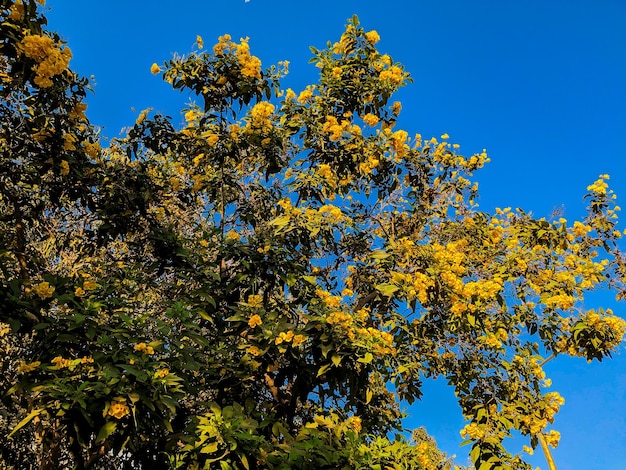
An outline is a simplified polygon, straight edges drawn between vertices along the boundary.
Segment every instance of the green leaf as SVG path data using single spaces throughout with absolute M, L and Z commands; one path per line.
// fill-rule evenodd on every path
M 369 364 L 373 360 L 373 356 L 372 353 L 368 352 L 366 352 L 364 356 L 364 357 L 358 359 L 357 361 L 362 363 Z
M 390 296 L 394 293 L 399 290 L 399 287 L 393 284 L 379 284 L 374 287 L 385 296 Z
M 20 421 L 7 437 L 9 438 L 13 435 L 20 429 L 30 422 L 33 419 L 44 411 L 46 410 L 44 409 L 36 409 L 32 411 L 25 417 L 25 418 Z
M 370 256 L 373 259 L 385 259 L 391 256 L 391 254 L 386 252 L 382 250 L 377 250 L 373 252 L 372 252 Z
M 331 364 L 326 364 L 322 366 L 318 369 L 317 376 L 318 377 L 324 374 L 331 366 Z
M 97 435 L 96 441 L 99 442 L 103 441 L 116 430 L 117 423 L 113 421 L 107 421 L 100 429 Z

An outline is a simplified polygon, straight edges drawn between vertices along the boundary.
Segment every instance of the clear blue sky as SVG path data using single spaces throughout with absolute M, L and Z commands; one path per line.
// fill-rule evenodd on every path
M 626 208 L 626 2 L 622 0 L 530 0 L 525 2 L 448 0 L 410 0 L 377 2 L 370 0 L 248 0 L 167 2 L 159 0 L 88 2 L 81 0 L 48 0 L 50 27 L 60 32 L 75 53 L 70 66 L 85 76 L 95 76 L 96 94 L 88 98 L 88 116 L 110 137 L 118 136 L 121 128 L 132 124 L 140 110 L 148 107 L 176 117 L 188 99 L 148 72 L 151 64 L 190 50 L 198 33 L 210 46 L 218 35 L 250 36 L 251 51 L 267 65 L 285 59 L 291 61 L 291 73 L 284 84 L 298 90 L 317 79 L 317 69 L 307 64 L 310 44 L 322 48 L 328 40 L 337 40 L 347 19 L 356 13 L 366 29 L 376 29 L 383 38 L 377 46 L 405 65 L 416 81 L 399 94 L 404 109 L 399 125 L 412 133 L 438 136 L 445 132 L 468 154 L 487 148 L 492 162 L 475 176 L 480 181 L 482 210 L 508 206 L 520 207 L 540 217 L 559 209 L 569 221 L 584 215 L 583 194 L 600 173 L 608 173 L 619 202 Z M 554 427 L 562 433 L 561 444 L 554 454 L 559 470 L 626 470 L 626 347 L 613 360 L 589 365 L 583 360 L 558 360 L 546 367 L 556 389 L 567 399 Z M 462 420 L 451 391 L 439 383 L 426 385 L 423 403 L 410 408 L 409 427 L 425 424 L 443 449 L 459 456 L 458 463 L 465 463 L 466 448 L 458 448 Z M 617 304 L 610 293 L 592 297 L 584 307 L 606 306 L 626 317 L 625 303 Z M 532 464 L 546 469 L 540 450 L 531 459 Z

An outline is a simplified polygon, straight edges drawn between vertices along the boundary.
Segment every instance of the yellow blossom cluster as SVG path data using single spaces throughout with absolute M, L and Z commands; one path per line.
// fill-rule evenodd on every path
M 144 342 L 140 342 L 134 346 L 134 349 L 147 355 L 151 355 L 155 354 L 153 347 L 148 345 Z
M 7 324 L 2 322 L 0 322 L 0 337 L 2 337 L 6 335 L 10 330 L 11 332 L 11 327 Z
M 322 130 L 330 135 L 329 139 L 332 141 L 336 141 L 340 140 L 345 133 L 349 134 L 360 135 L 361 131 L 359 127 L 351 123 L 349 119 L 342 119 L 340 124 L 336 116 L 328 115 L 323 125 Z
M 395 85 L 401 85 L 403 80 L 403 76 L 402 69 L 397 66 L 392 66 L 389 68 L 381 71 L 379 75 L 380 80 L 384 81 L 388 80 Z
M 368 175 L 372 173 L 374 169 L 375 169 L 379 166 L 380 162 L 379 158 L 371 154 L 370 154 L 365 161 L 359 163 L 359 172 L 364 175 Z
M 130 414 L 130 410 L 126 403 L 126 399 L 123 397 L 115 397 L 109 404 L 105 414 L 113 417 L 117 419 L 121 419 L 129 414 Z
M 244 77 L 261 79 L 261 62 L 259 58 L 250 54 L 248 38 L 242 38 L 240 44 L 236 46 L 236 55 L 241 67 L 241 73 Z
M 235 48 L 235 44 L 231 42 L 232 37 L 228 34 L 218 37 L 218 43 L 214 45 L 213 50 L 214 55 L 218 56 L 222 56 L 226 53 L 229 52 Z
M 268 102 L 263 101 L 258 103 L 251 109 L 250 114 L 250 126 L 255 129 L 259 130 L 262 132 L 267 132 L 271 130 L 273 126 L 271 120 L 271 118 L 274 112 L 274 105 Z
M 367 41 L 371 44 L 375 44 L 380 41 L 380 36 L 377 31 L 373 30 L 366 33 L 365 32 L 365 37 Z
M 319 210 L 319 214 L 330 219 L 331 222 L 337 223 L 341 222 L 344 218 L 343 214 L 340 208 L 336 206 L 327 204 L 320 207 Z
M 60 356 L 57 356 L 50 361 L 55 367 L 57 369 L 69 368 L 71 370 L 75 368 L 78 364 L 84 364 L 93 363 L 94 359 L 86 356 L 81 358 L 73 359 L 66 359 Z
M 485 426 L 480 424 L 474 423 L 469 423 L 460 432 L 461 436 L 465 439 L 481 440 L 486 436 L 486 431 Z
M 165 368 L 155 371 L 154 376 L 154 378 L 160 379 L 158 378 L 163 378 L 168 375 L 169 375 L 169 369 Z
M 23 373 L 27 373 L 37 369 L 41 364 L 41 362 L 40 361 L 36 361 L 29 363 L 27 363 L 23 361 L 19 361 L 17 367 L 16 366 L 16 371 L 21 374 Z
M 605 175 L 600 175 L 599 179 L 587 187 L 587 190 L 599 195 L 606 195 L 607 193 L 608 185 L 605 180 L 609 179 L 609 175 L 603 174 Z
M 258 308 L 262 307 L 263 303 L 263 297 L 257 294 L 253 294 L 248 296 L 247 301 L 248 306 L 249 306 L 253 308 Z
M 371 113 L 369 113 L 362 116 L 362 119 L 368 126 L 373 127 L 377 125 L 379 121 L 379 118 L 375 115 Z
M 36 285 L 34 288 L 35 293 L 42 299 L 46 299 L 52 297 L 53 294 L 55 290 L 55 287 L 50 285 L 49 282 L 44 281 Z
M 254 314 L 248 321 L 248 326 L 251 328 L 256 328 L 254 327 L 259 326 L 263 323 L 261 318 L 258 314 Z
M 329 292 L 322 289 L 316 289 L 316 295 L 329 307 L 337 307 L 341 304 L 341 300 L 342 300 L 341 296 L 332 296 Z
M 294 337 L 294 332 L 290 330 L 286 332 L 280 332 L 276 338 L 275 339 L 275 344 L 278 345 L 284 342 L 288 343 L 292 341 Z
M 299 103 L 304 104 L 310 100 L 313 96 L 313 91 L 311 86 L 308 86 L 299 94 L 297 99 Z
M 19 53 L 35 61 L 37 63 L 32 67 L 36 75 L 34 80 L 35 84 L 42 88 L 46 88 L 52 85 L 52 77 L 60 74 L 67 69 L 70 60 L 72 56 L 70 49 L 66 47 L 62 47 L 51 38 L 39 35 L 28 35 L 23 38 L 18 47 Z
M 554 430 L 550 430 L 549 432 L 544 435 L 547 444 L 552 447 L 555 448 L 557 447 L 560 440 L 560 434 L 559 432 Z

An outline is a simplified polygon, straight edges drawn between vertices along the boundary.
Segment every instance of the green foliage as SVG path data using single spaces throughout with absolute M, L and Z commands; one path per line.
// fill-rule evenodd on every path
M 125 136 L 102 149 L 97 131 L 84 114 L 88 82 L 67 68 L 71 53 L 56 34 L 47 32 L 35 1 L 0 1 L 0 79 L 0 346 L 5 354 L 1 366 L 0 433 L 9 440 L 0 455 L 8 465 L 47 468 L 158 468 L 285 469 L 290 468 L 449 469 L 452 465 L 423 429 L 406 436 L 399 401 L 420 399 L 422 379 L 444 376 L 455 389 L 468 424 L 464 430 L 476 468 L 528 468 L 519 455 L 510 453 L 502 442 L 515 431 L 529 436 L 531 445 L 558 443 L 558 433 L 547 431 L 563 399 L 547 389 L 542 355 L 570 354 L 600 360 L 616 348 L 624 335 L 624 321 L 605 310 L 585 312 L 581 307 L 585 292 L 605 284 L 623 294 L 624 258 L 617 245 L 616 216 L 618 209 L 603 176 L 589 187 L 589 216 L 583 222 L 536 220 L 521 211 L 478 212 L 472 174 L 489 160 L 485 152 L 464 158 L 446 135 L 428 140 L 394 128 L 402 106 L 391 96 L 411 79 L 402 66 L 377 50 L 378 33 L 365 31 L 353 17 L 339 41 L 312 53 L 320 80 L 298 93 L 280 87 L 288 62 L 264 70 L 245 39 L 236 44 L 226 34 L 207 52 L 200 37 L 195 51 L 151 68 L 167 82 L 201 101 L 184 110 L 184 125 L 145 109 Z

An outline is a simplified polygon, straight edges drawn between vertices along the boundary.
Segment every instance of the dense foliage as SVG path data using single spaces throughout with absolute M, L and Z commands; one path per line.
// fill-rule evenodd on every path
M 602 285 L 624 294 L 624 258 L 617 245 L 615 197 L 603 176 L 587 188 L 588 217 L 581 221 L 536 219 L 520 210 L 501 209 L 492 214 L 478 211 L 473 173 L 489 161 L 486 152 L 465 157 L 447 136 L 427 138 L 394 128 L 402 106 L 391 97 L 410 78 L 402 66 L 377 50 L 378 33 L 363 30 L 354 17 L 337 43 L 312 53 L 320 80 L 297 93 L 278 84 L 289 68 L 286 61 L 264 71 L 244 38 L 238 42 L 225 35 L 208 51 L 198 36 L 195 51 L 151 68 L 174 88 L 193 95 L 197 103 L 183 110 L 184 122 L 144 110 L 125 137 L 105 145 L 85 114 L 89 82 L 68 69 L 71 52 L 57 34 L 45 30 L 46 21 L 33 0 L 0 0 L 0 365 L 0 457 L 6 468 L 289 468 L 446 469 L 451 465 L 423 430 L 403 430 L 400 402 L 418 400 L 423 379 L 444 376 L 456 393 L 468 425 L 463 430 L 476 468 L 528 468 L 521 453 L 506 450 L 506 436 L 527 435 L 530 447 L 558 445 L 558 432 L 550 428 L 563 399 L 550 388 L 542 366 L 550 357 L 565 354 L 600 360 L 620 344 L 626 323 L 608 310 L 583 310 L 583 295 Z

